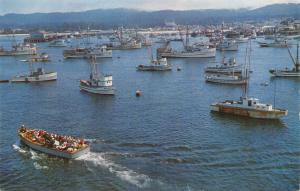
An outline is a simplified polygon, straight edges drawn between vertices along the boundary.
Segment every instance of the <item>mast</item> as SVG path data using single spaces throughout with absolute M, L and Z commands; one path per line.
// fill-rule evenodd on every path
M 250 60 L 251 62 L 250 58 L 251 54 L 251 40 L 249 40 L 246 50 L 245 61 L 244 71 L 244 75 L 246 79 L 246 82 L 244 86 L 243 97 L 247 98 L 248 96 L 248 90 L 249 76 Z
M 186 31 L 186 46 L 189 46 L 189 29 L 187 24 Z
M 297 48 L 296 59 L 294 58 L 291 52 L 289 47 L 287 46 L 288 51 L 291 58 L 295 66 L 295 70 L 298 71 L 300 71 L 299 55 L 299 40 L 297 43 Z
M 93 56 L 90 57 L 91 67 L 91 77 L 90 75 L 91 80 L 97 78 L 98 74 L 97 69 L 96 58 L 97 57 L 93 55 Z

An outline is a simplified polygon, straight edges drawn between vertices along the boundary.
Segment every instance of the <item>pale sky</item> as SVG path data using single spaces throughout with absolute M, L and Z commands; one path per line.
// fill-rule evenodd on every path
M 94 9 L 121 8 L 130 8 L 144 10 L 157 10 L 172 9 L 176 10 L 199 9 L 218 9 L 225 8 L 229 9 L 246 8 L 255 8 L 264 6 L 269 4 L 280 3 L 300 3 L 300 0 L 0 0 L 0 15 L 11 13 L 15 13 L 54 12 L 59 12 L 82 11 Z

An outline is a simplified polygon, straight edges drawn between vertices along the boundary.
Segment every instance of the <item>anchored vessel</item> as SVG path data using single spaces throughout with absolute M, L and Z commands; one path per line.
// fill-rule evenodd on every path
M 206 75 L 206 77 L 205 77 L 207 82 L 211 82 L 215 83 L 226 84 L 239 85 L 246 84 L 248 79 L 241 76 L 230 75 L 218 74 L 209 74 L 211 75 Z
M 63 54 L 64 58 L 91 58 L 89 57 L 94 56 L 97 58 L 111 58 L 112 56 L 112 50 L 108 50 L 107 47 L 107 46 L 102 45 L 102 46 L 95 48 L 77 48 L 67 49 L 63 51 Z
M 98 73 L 97 68 L 97 66 L 95 62 L 96 58 L 93 56 L 91 59 L 91 66 L 92 70 L 90 75 L 90 79 L 88 80 L 81 80 L 80 83 L 80 90 L 81 90 L 96 94 L 113 95 L 114 95 L 115 89 L 113 86 L 112 81 L 112 75 L 103 75 L 102 73 Z
M 227 51 L 237 51 L 238 49 L 238 43 L 234 40 L 230 40 L 226 39 L 226 40 L 221 41 L 216 48 L 218 49 L 216 50 Z
M 30 74 L 24 75 L 18 75 L 12 78 L 11 81 L 12 82 L 39 82 L 50 81 L 57 80 L 57 72 L 47 72 L 42 68 L 38 68 L 35 70 L 31 70 Z
M 289 45 L 286 40 L 280 40 L 276 38 L 274 41 L 270 42 L 258 42 L 261 48 L 262 47 L 268 47 L 283 48 L 288 47 Z
M 157 60 L 154 60 L 152 59 L 149 65 L 141 65 L 137 66 L 137 70 L 142 71 L 167 71 L 172 70 L 172 66 L 171 65 L 167 63 L 167 59 L 165 58 L 161 58 Z
M 216 53 L 216 48 L 212 46 L 203 44 L 196 44 L 190 45 L 189 42 L 189 36 L 188 27 L 187 27 L 185 40 L 184 42 L 183 36 L 180 31 L 180 34 L 184 48 L 184 50 L 178 51 L 168 47 L 169 43 L 169 40 L 167 43 L 164 48 L 160 48 L 157 50 L 158 56 L 162 57 L 173 58 L 204 58 L 215 57 Z
M 247 96 L 247 83 L 246 82 L 244 91 L 244 95 L 239 101 L 235 101 L 229 100 L 221 102 L 217 102 L 210 105 L 210 110 L 213 111 L 222 113 L 226 113 L 234 115 L 238 115 L 245 116 L 253 118 L 272 119 L 277 119 L 281 117 L 288 115 L 288 111 L 284 109 L 279 109 L 275 108 L 270 104 L 268 104 L 260 103 L 258 99 L 254 98 L 251 98 Z M 250 47 L 246 49 L 246 56 L 248 56 L 248 65 L 250 65 L 250 58 L 251 44 Z
M 49 55 L 46 53 L 40 53 L 42 54 L 38 54 L 33 56 L 29 59 L 24 61 L 28 62 L 49 62 L 50 60 Z
M 36 46 L 32 44 L 27 44 L 21 43 L 23 44 L 19 44 L 13 45 L 11 50 L 5 50 L 4 48 L 0 48 L 0 56 L 11 56 L 28 55 L 35 55 L 37 52 Z
M 277 119 L 281 117 L 288 115 L 288 111 L 284 109 L 279 109 L 275 108 L 270 104 L 259 103 L 259 100 L 254 98 L 246 97 L 242 97 L 240 101 L 236 101 L 228 100 L 223 102 L 219 102 L 211 104 L 210 107 L 211 111 L 219 112 L 223 113 L 227 113 L 235 115 L 240 115 L 254 118 L 273 119 Z
M 290 69 L 289 68 L 281 69 L 272 69 L 268 71 L 274 76 L 279 77 L 300 77 L 300 70 L 299 53 L 299 41 L 297 44 L 297 52 L 296 59 L 294 59 L 293 55 L 292 55 L 290 50 L 287 46 L 289 54 L 294 64 L 294 68 Z
M 68 45 L 64 42 L 66 41 L 62 39 L 58 39 L 56 40 L 55 40 L 49 43 L 49 47 L 65 47 Z
M 88 153 L 90 149 L 90 143 L 81 139 L 76 138 L 69 136 L 65 136 L 47 132 L 43 130 L 33 129 L 28 129 L 23 126 L 18 130 L 18 134 L 22 143 L 35 150 L 51 155 L 63 158 L 72 159 L 77 158 L 84 154 Z
M 223 57 L 221 64 L 222 65 L 217 65 L 213 67 L 208 67 L 204 69 L 205 73 L 215 73 L 226 74 L 230 74 L 234 72 L 235 74 L 240 75 L 242 72 L 241 68 L 240 70 L 241 65 L 237 64 L 235 58 L 231 58 L 227 61 L 226 62 L 225 57 Z

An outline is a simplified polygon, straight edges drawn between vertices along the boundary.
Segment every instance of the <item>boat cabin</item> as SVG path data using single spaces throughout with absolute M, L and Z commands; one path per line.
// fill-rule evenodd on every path
M 241 100 L 242 105 L 246 107 L 252 107 L 256 109 L 266 110 L 271 111 L 273 109 L 272 105 L 268 104 L 264 104 L 259 102 L 259 99 L 254 98 L 242 97 Z

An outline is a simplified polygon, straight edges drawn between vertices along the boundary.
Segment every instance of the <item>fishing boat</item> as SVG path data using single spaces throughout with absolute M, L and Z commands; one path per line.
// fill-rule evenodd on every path
M 238 49 L 238 43 L 234 40 L 230 40 L 226 39 L 224 40 L 223 40 L 218 44 L 216 48 L 217 50 L 226 51 L 237 51 Z
M 121 43 L 115 44 L 110 44 L 108 45 L 108 49 L 113 50 L 123 50 L 138 49 L 142 48 L 142 43 L 135 40 L 129 40 L 127 41 L 122 41 Z
M 245 84 L 247 83 L 247 79 L 240 76 L 237 76 L 233 74 L 231 75 L 214 74 L 209 74 L 211 75 L 206 75 L 205 78 L 207 82 L 211 82 L 216 83 L 225 84 L 240 85 Z
M 158 55 L 159 57 L 174 58 L 206 58 L 215 57 L 216 53 L 216 48 L 213 46 L 208 45 L 204 44 L 196 44 L 190 45 L 189 42 L 189 35 L 188 28 L 187 26 L 186 36 L 184 42 L 183 36 L 180 31 L 180 35 L 182 39 L 183 47 L 184 45 L 184 50 L 178 51 L 171 48 L 167 47 L 163 49 L 161 48 L 157 50 Z M 170 44 L 168 43 L 167 43 L 168 45 Z
M 213 73 L 226 74 L 230 74 L 234 73 L 236 75 L 241 75 L 242 72 L 241 65 L 237 64 L 235 58 L 231 58 L 227 61 L 226 62 L 225 58 L 224 56 L 220 65 L 217 65 L 213 67 L 206 67 L 204 70 L 205 73 Z
M 86 56 L 84 57 L 88 58 L 92 56 L 96 57 L 97 58 L 112 58 L 112 50 L 108 50 L 106 45 L 102 45 L 98 46 L 99 47 L 89 49 Z
M 34 55 L 29 59 L 24 61 L 29 62 L 49 62 L 50 60 L 49 55 L 46 53 L 42 53 L 40 54 Z
M 277 119 L 281 117 L 288 115 L 288 111 L 284 109 L 273 108 L 272 104 L 268 104 L 260 103 L 258 99 L 254 98 L 247 97 L 243 97 L 238 101 L 227 100 L 223 102 L 219 102 L 211 104 L 210 107 L 211 111 L 230 114 L 237 115 L 245 116 L 253 118 L 272 119 Z
M 96 94 L 110 95 L 114 95 L 115 91 L 112 81 L 113 80 L 112 75 L 103 75 L 102 73 L 98 73 L 96 61 L 96 57 L 92 55 L 91 60 L 91 70 L 90 79 L 88 80 L 80 80 L 80 90 Z
M 37 82 L 52 81 L 57 80 L 57 72 L 48 72 L 46 71 L 42 68 L 38 68 L 36 69 L 31 71 L 29 74 L 21 75 L 14 76 L 10 81 L 13 82 Z
M 168 63 L 166 58 L 161 58 L 157 60 L 151 60 L 149 65 L 141 65 L 137 66 L 137 70 L 140 71 L 168 71 L 172 70 L 172 66 L 169 64 Z
M 258 99 L 254 98 L 248 97 L 247 88 L 247 84 L 249 83 L 245 83 L 244 94 L 238 101 L 230 100 L 223 101 L 221 102 L 212 103 L 210 106 L 210 110 L 214 112 L 224 113 L 249 117 L 253 118 L 270 119 L 277 119 L 281 117 L 286 116 L 289 112 L 285 109 L 279 109 L 274 107 L 270 104 L 260 103 Z M 250 43 L 250 47 L 246 49 L 246 55 L 248 55 L 248 64 L 246 65 L 250 65 L 250 61 L 251 41 Z
M 26 128 L 23 126 L 18 130 L 18 134 L 22 143 L 34 150 L 54 156 L 69 159 L 74 159 L 79 157 L 89 152 L 90 150 L 90 143 L 82 139 L 77 138 L 69 136 L 60 135 L 52 133 L 47 132 L 43 130 Z
M 33 60 L 31 57 L 29 60 L 29 64 L 30 72 L 29 74 L 21 75 L 14 76 L 10 81 L 13 82 L 39 82 L 52 81 L 57 80 L 57 72 L 47 71 L 45 71 L 45 69 L 41 67 L 34 69 L 33 64 Z
M 274 76 L 277 77 L 300 77 L 300 70 L 299 53 L 299 41 L 297 44 L 297 51 L 296 58 L 294 58 L 289 48 L 290 47 L 287 47 L 289 54 L 294 64 L 294 67 L 291 69 L 287 68 L 283 69 L 272 69 L 268 71 Z
M 35 55 L 37 53 L 37 49 L 35 45 L 33 44 L 29 44 L 21 43 L 19 44 L 13 45 L 11 50 L 5 50 L 4 48 L 0 48 L 0 56 L 11 56 L 28 55 Z
M 48 46 L 51 47 L 65 47 L 68 45 L 66 44 L 64 39 L 55 39 L 57 40 L 52 40 L 54 41 L 50 42 Z
M 63 52 L 63 55 L 65 59 L 72 58 L 85 58 L 87 54 L 88 51 L 87 48 L 80 47 L 76 47 L 76 48 L 65 49 Z
M 204 46 L 193 46 L 185 47 L 185 50 L 179 51 L 170 49 L 169 51 L 161 52 L 160 55 L 161 57 L 172 58 L 208 58 L 215 57 L 216 53 L 216 49 L 217 48 L 208 46 L 202 45 Z
M 285 48 L 289 46 L 289 45 L 286 40 L 280 40 L 276 38 L 274 41 L 269 42 L 267 41 L 263 42 L 259 42 L 257 43 L 261 46 L 259 47 L 268 47 L 281 48 Z

